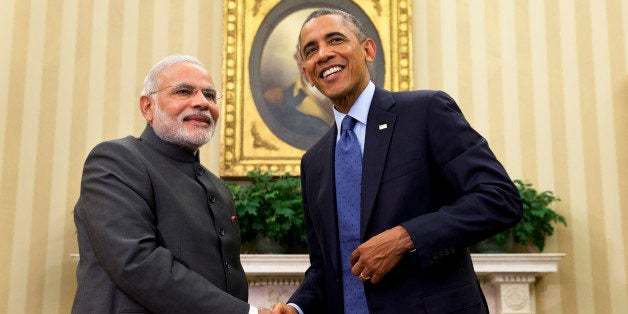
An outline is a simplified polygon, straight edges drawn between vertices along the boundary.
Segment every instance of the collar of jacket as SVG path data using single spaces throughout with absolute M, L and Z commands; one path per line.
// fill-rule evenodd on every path
M 146 142 L 150 146 L 161 153 L 175 160 L 182 162 L 199 162 L 199 155 L 198 150 L 191 150 L 175 144 L 167 142 L 158 137 L 151 126 L 147 125 L 140 137 L 140 139 Z

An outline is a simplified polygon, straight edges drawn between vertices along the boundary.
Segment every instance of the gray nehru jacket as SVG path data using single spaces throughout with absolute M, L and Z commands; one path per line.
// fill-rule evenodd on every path
M 82 178 L 80 196 L 74 211 L 80 256 L 77 272 L 78 286 L 72 313 L 152 312 L 207 313 L 248 313 L 249 306 L 246 302 L 248 297 L 247 282 L 239 257 L 240 238 L 233 199 L 226 185 L 199 163 L 198 153 L 160 140 L 148 125 L 140 138 L 128 137 L 99 144 L 91 152 L 86 161 Z

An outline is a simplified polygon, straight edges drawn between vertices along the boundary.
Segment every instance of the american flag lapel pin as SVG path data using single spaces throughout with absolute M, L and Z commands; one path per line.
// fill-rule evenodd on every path
M 387 129 L 387 124 L 380 124 L 379 126 L 379 130 L 382 130 Z

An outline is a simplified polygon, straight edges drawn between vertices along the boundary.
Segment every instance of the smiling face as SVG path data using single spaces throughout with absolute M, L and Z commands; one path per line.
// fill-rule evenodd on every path
M 369 39 L 360 42 L 349 22 L 339 15 L 332 14 L 315 17 L 304 24 L 300 34 L 300 46 L 304 61 L 302 69 L 309 82 L 325 95 L 332 100 L 337 110 L 347 113 L 355 101 L 367 85 L 370 80 L 367 64 L 374 60 L 376 48 L 373 40 Z
M 177 63 L 161 71 L 158 76 L 158 88 L 149 95 L 145 95 L 140 98 L 140 108 L 144 116 L 159 137 L 164 140 L 191 149 L 197 149 L 204 144 L 209 141 L 214 132 L 219 114 L 214 84 L 213 80 L 206 70 L 199 66 L 191 63 Z

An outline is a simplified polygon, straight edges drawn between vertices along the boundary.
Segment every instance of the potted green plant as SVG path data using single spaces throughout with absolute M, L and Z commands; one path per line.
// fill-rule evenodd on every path
M 241 236 L 243 253 L 306 253 L 305 234 L 303 230 L 303 212 L 300 179 L 287 174 L 276 176 L 272 172 L 251 171 L 246 174 L 251 183 L 227 183 L 234 197 Z
M 523 216 L 521 221 L 516 225 L 510 229 L 496 235 L 475 245 L 472 249 L 477 252 L 485 253 L 494 252 L 507 252 L 513 244 L 508 242 L 511 240 L 524 246 L 530 244 L 536 246 L 541 253 L 545 246 L 545 239 L 553 234 L 554 230 L 553 224 L 561 223 L 565 226 L 567 226 L 565 218 L 550 208 L 553 203 L 561 200 L 550 191 L 538 192 L 531 183 L 525 183 L 520 180 L 513 180 L 520 193 L 523 206 Z

